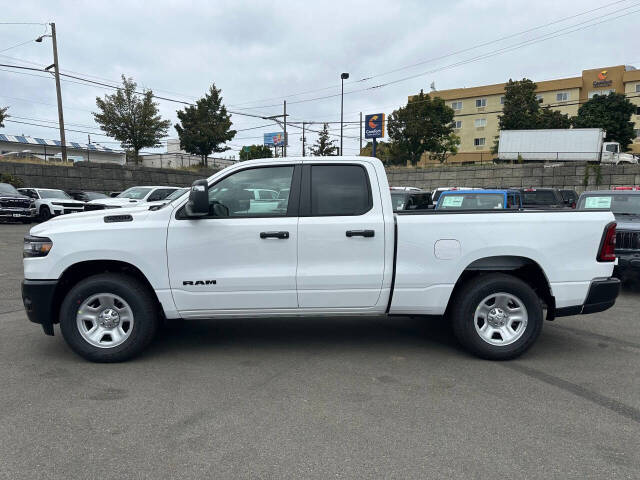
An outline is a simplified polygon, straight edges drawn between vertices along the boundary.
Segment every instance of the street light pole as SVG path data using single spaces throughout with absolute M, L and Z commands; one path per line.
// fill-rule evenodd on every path
M 51 37 L 52 39 L 54 63 L 44 70 L 48 70 L 52 67 L 54 67 L 54 73 L 56 85 L 57 103 L 58 111 L 62 161 L 67 162 L 67 155 L 64 122 L 62 102 L 60 80 L 58 55 L 57 46 L 56 28 L 54 22 L 50 23 L 51 29 L 51 35 L 46 34 L 39 37 L 34 41 L 41 43 L 45 37 Z
M 341 74 L 341 110 L 340 133 L 340 154 L 344 156 L 343 147 L 343 106 L 344 84 L 344 80 L 349 78 L 349 73 L 345 72 Z

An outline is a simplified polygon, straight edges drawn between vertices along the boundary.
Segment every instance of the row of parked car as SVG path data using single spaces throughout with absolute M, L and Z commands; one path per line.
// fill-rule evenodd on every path
M 471 187 L 441 187 L 429 192 L 413 187 L 391 187 L 391 196 L 395 211 L 435 209 L 485 210 L 490 209 L 520 209 L 524 208 L 551 209 L 576 208 L 578 196 L 576 190 L 566 189 L 540 188 L 502 189 L 483 189 Z
M 497 189 L 485 189 L 461 187 L 455 188 L 439 188 L 433 191 L 425 191 L 411 187 L 391 187 L 391 194 L 395 212 L 430 209 L 439 210 L 461 210 L 459 211 L 505 209 L 528 210 L 573 209 L 580 211 L 596 209 L 610 209 L 616 218 L 617 227 L 616 234 L 616 253 L 618 264 L 615 269 L 616 275 L 624 280 L 640 278 L 640 186 L 625 186 L 607 190 L 586 191 L 579 196 L 574 190 L 545 188 Z
M 140 186 L 132 187 L 122 192 L 115 192 L 110 195 L 98 192 L 74 190 L 64 191 L 59 189 L 41 188 L 16 188 L 6 183 L 0 183 L 0 218 L 9 219 L 30 223 L 34 221 L 45 221 L 55 216 L 78 212 L 139 205 L 161 205 L 184 194 L 188 189 L 179 187 L 155 186 Z

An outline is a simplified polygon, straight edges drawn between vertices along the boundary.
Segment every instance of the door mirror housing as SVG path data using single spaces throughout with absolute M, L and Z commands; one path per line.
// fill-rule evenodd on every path
M 189 199 L 185 207 L 185 212 L 188 217 L 201 217 L 209 214 L 208 182 L 206 179 L 200 179 L 193 182 L 189 195 Z

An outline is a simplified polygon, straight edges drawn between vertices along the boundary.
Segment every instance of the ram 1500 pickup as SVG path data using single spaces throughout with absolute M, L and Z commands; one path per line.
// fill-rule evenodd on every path
M 95 211 L 53 219 L 32 228 L 24 243 L 24 278 L 22 294 L 28 318 L 52 336 L 56 322 L 70 347 L 86 359 L 103 362 L 127 360 L 148 345 L 162 320 L 234 317 L 332 316 L 343 315 L 400 315 L 444 317 L 449 320 L 459 341 L 471 352 L 486 359 L 510 359 L 522 354 L 538 339 L 545 318 L 603 311 L 613 305 L 619 291 L 619 281 L 611 277 L 615 261 L 615 222 L 611 211 L 449 211 L 419 210 L 394 214 L 386 173 L 379 159 L 362 157 L 307 157 L 255 160 L 238 163 L 194 184 L 188 193 L 162 206 Z M 260 189 L 275 192 L 266 199 L 254 194 Z

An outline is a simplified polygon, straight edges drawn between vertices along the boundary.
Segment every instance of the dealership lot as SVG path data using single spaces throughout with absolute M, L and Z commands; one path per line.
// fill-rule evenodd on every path
M 167 327 L 149 350 L 128 364 L 91 364 L 71 353 L 56 328 L 56 337 L 44 336 L 40 327 L 27 321 L 20 298 L 22 238 L 29 226 L 1 224 L 0 229 L 0 447 L 0 478 L 130 478 L 210 477 L 271 478 L 411 478 L 440 477 L 461 478 L 522 477 L 533 478 L 637 478 L 640 467 L 640 287 L 626 286 L 614 309 L 598 314 L 546 322 L 539 343 L 519 360 L 499 363 L 479 360 L 461 351 L 443 323 L 410 318 L 314 319 L 196 321 Z

